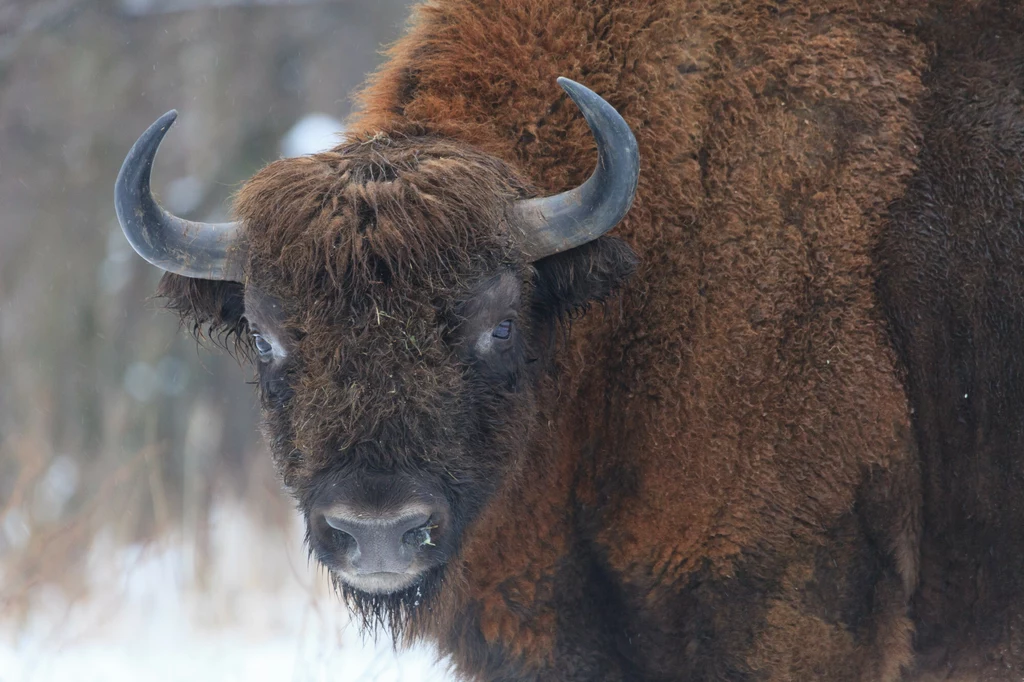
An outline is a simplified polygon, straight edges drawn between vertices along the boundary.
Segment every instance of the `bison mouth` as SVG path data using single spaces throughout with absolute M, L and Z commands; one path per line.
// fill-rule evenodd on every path
M 370 594 L 387 594 L 402 591 L 418 582 L 422 576 L 419 572 L 392 572 L 382 571 L 367 574 L 337 575 L 341 581 L 352 588 Z
M 350 610 L 355 620 L 365 633 L 383 627 L 398 641 L 404 634 L 416 630 L 417 623 L 434 612 L 432 606 L 444 580 L 445 566 L 441 565 L 416 575 L 400 574 L 378 574 L 367 580 L 368 576 L 362 576 L 361 580 L 350 581 L 350 576 L 343 577 L 332 569 L 331 576 L 333 587 Z

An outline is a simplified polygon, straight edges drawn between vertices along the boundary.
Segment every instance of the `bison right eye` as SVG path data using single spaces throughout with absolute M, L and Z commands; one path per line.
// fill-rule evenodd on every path
M 498 339 L 505 340 L 511 337 L 513 322 L 511 319 L 505 320 L 500 323 L 493 329 L 492 336 Z
M 253 334 L 254 344 L 261 360 L 265 360 L 269 359 L 273 352 L 273 345 L 262 336 L 259 334 Z

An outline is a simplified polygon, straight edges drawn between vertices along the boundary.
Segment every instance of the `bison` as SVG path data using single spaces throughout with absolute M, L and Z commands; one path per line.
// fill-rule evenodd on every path
M 256 367 L 265 431 L 279 473 L 305 517 L 309 550 L 329 571 L 345 601 L 366 626 L 385 623 L 400 641 L 432 640 L 466 679 L 545 681 L 1019 679 L 1024 672 L 1024 464 L 1024 278 L 1024 164 L 1024 17 L 1017 3 L 890 0 L 633 0 L 435 0 L 418 8 L 407 32 L 365 88 L 345 141 L 329 152 L 271 162 L 239 190 L 232 224 L 197 224 L 164 212 L 149 193 L 150 164 L 174 114 L 159 119 L 131 149 L 116 183 L 116 207 L 124 232 L 140 255 L 166 271 L 158 291 L 196 333 L 231 338 Z M 551 92 L 558 77 L 575 107 Z

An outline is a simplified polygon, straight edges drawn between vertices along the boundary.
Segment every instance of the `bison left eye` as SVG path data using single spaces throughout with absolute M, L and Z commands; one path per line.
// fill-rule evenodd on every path
M 273 347 L 271 343 L 259 334 L 253 334 L 254 342 L 257 351 L 261 359 L 266 359 L 270 357 L 273 352 Z
M 509 338 L 512 332 L 513 324 L 513 320 L 504 320 L 495 327 L 492 332 L 492 336 L 498 339 L 504 340 Z

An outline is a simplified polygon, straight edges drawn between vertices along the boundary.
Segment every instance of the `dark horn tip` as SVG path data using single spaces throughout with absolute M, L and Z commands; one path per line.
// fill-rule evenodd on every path
M 149 186 L 151 167 L 158 148 L 164 136 L 177 117 L 177 110 L 172 109 L 161 116 L 147 128 L 132 146 L 125 158 L 115 183 L 115 208 L 119 222 L 130 242 L 141 253 L 137 241 L 144 229 L 138 213 L 143 210 L 150 214 L 149 219 L 157 218 L 158 209 L 150 205 Z
M 127 240 L 135 251 L 148 262 L 168 272 L 192 278 L 240 281 L 244 273 L 244 244 L 240 237 L 240 224 L 236 222 L 212 224 L 189 221 L 170 214 L 158 204 L 151 192 L 151 175 L 153 163 L 161 142 L 179 113 L 173 109 L 161 116 L 146 129 L 129 150 L 116 179 L 114 193 L 116 215 Z
M 578 82 L 566 77 L 561 76 L 556 78 L 556 82 L 562 89 L 568 93 L 578 92 L 582 89 L 588 89 Z
M 516 208 L 523 222 L 520 228 L 523 232 L 521 248 L 525 256 L 534 260 L 576 247 L 601 236 L 614 227 L 629 211 L 636 194 L 640 167 L 639 146 L 628 124 L 612 105 L 587 87 L 568 78 L 558 77 L 557 82 L 583 114 L 595 141 L 598 153 L 598 161 L 592 174 L 582 185 L 555 195 L 517 201 Z

